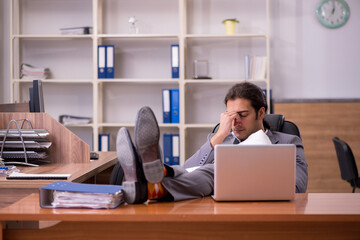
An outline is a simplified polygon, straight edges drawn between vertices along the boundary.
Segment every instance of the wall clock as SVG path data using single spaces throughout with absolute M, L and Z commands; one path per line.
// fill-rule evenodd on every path
M 323 0 L 319 5 L 316 11 L 317 17 L 321 24 L 326 27 L 329 28 L 338 28 L 342 26 L 346 23 L 349 18 L 350 11 L 347 3 L 343 0 Z

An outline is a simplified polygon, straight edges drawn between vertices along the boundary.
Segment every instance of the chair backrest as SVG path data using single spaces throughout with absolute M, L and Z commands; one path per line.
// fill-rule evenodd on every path
M 351 149 L 347 143 L 341 140 L 337 137 L 335 137 L 332 139 L 335 146 L 335 148 L 341 173 L 341 175 L 342 179 L 351 182 L 353 186 L 353 181 L 358 178 L 358 172 L 354 156 Z
M 292 122 L 288 121 L 287 122 L 282 114 L 266 114 L 265 117 L 265 121 L 269 123 L 270 127 L 270 130 L 281 132 L 289 134 L 295 135 L 301 138 L 300 132 L 297 126 L 297 125 Z M 212 132 L 214 133 L 218 130 L 219 124 L 217 124 L 214 128 Z
M 267 121 L 268 122 L 270 126 L 270 130 L 281 132 L 289 134 L 295 135 L 301 138 L 300 132 L 297 126 L 297 125 L 290 121 L 286 121 L 284 116 L 281 114 L 266 114 L 265 117 L 265 121 Z
M 112 171 L 111 178 L 110 176 L 109 184 L 114 185 L 122 185 L 122 184 L 124 177 L 124 173 L 122 168 L 119 162 L 117 162 Z

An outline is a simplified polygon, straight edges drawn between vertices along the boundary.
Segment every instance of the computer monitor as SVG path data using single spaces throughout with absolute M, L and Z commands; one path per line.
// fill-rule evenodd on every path
M 33 80 L 33 86 L 29 88 L 30 100 L 29 104 L 30 112 L 44 112 L 44 101 L 43 96 L 42 81 L 40 80 Z

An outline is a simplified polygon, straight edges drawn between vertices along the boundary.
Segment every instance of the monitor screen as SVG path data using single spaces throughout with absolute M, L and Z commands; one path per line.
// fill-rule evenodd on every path
M 44 112 L 44 103 L 43 96 L 42 81 L 40 80 L 33 80 L 33 85 L 29 89 L 30 100 L 29 104 L 30 112 Z

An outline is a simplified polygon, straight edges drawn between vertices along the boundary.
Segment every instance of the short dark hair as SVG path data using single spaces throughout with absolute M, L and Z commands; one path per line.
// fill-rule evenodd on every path
M 268 107 L 265 94 L 264 93 L 262 89 L 256 85 L 247 81 L 246 81 L 239 83 L 232 86 L 229 90 L 225 97 L 224 101 L 225 105 L 226 105 L 229 100 L 234 100 L 238 98 L 243 98 L 249 100 L 251 105 L 255 110 L 256 114 L 256 118 L 260 108 L 264 107 L 266 112 Z M 264 122 L 263 121 L 264 125 L 265 128 L 269 128 L 269 124 L 265 121 Z

